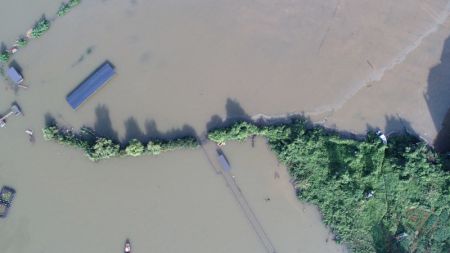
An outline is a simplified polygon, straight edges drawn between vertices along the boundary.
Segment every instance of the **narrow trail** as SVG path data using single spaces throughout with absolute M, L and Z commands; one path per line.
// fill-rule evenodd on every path
M 253 230 L 256 234 L 259 240 L 265 248 L 267 253 L 276 253 L 275 248 L 267 234 L 249 204 L 231 173 L 231 172 L 223 170 L 217 160 L 217 146 L 213 143 L 207 139 L 205 135 L 201 135 L 204 136 L 199 141 L 202 149 L 206 157 L 212 168 L 217 174 L 222 176 L 227 186 L 230 190 L 234 198 L 243 212 L 246 218 L 249 222 Z

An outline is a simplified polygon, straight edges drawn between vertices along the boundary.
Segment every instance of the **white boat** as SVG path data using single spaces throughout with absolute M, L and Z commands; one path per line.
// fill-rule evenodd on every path
M 131 244 L 128 238 L 125 242 L 124 251 L 124 253 L 131 253 Z

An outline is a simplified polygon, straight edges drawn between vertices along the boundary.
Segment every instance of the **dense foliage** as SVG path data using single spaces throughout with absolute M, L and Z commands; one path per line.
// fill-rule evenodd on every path
M 71 0 L 67 3 L 63 3 L 59 9 L 57 13 L 58 16 L 63 16 L 67 14 L 71 9 L 80 4 L 80 0 Z
M 48 30 L 50 26 L 50 22 L 45 18 L 42 18 L 32 29 L 31 33 L 31 37 L 34 38 L 39 38 Z
M 210 139 L 220 144 L 230 140 L 242 141 L 251 136 L 260 135 L 267 137 L 270 146 L 280 160 L 288 166 L 290 173 L 296 183 L 297 196 L 301 199 L 318 206 L 323 214 L 323 220 L 336 233 L 336 240 L 344 242 L 355 252 L 450 252 L 450 174 L 444 168 L 444 158 L 432 150 L 424 143 L 411 136 L 392 137 L 386 146 L 375 134 L 370 134 L 362 141 L 347 139 L 327 132 L 320 127 L 307 128 L 303 122 L 299 121 L 288 125 L 260 127 L 244 122 L 237 123 L 230 127 L 213 131 L 209 135 Z
M 144 145 L 138 140 L 136 139 L 132 139 L 128 144 L 125 150 L 125 151 L 127 155 L 136 157 L 141 155 L 144 153 L 145 149 Z
M 5 51 L 0 52 L 0 61 L 5 63 L 9 61 L 10 57 L 10 53 L 9 52 L 5 50 Z
M 96 136 L 94 132 L 88 129 L 82 129 L 79 134 L 76 134 L 71 131 L 65 130 L 54 125 L 43 128 L 43 135 L 45 140 L 58 142 L 58 143 L 77 148 L 82 149 L 91 161 L 97 161 L 109 158 L 123 156 L 129 156 L 136 157 L 146 154 L 157 155 L 163 152 L 172 151 L 178 149 L 191 148 L 195 148 L 199 145 L 196 138 L 189 136 L 171 140 L 155 140 L 151 141 L 146 145 L 142 144 L 139 140 L 134 139 L 129 141 L 127 145 L 123 148 L 112 140 Z
M 27 40 L 24 38 L 19 38 L 16 42 L 16 44 L 20 47 L 24 47 L 28 44 L 28 40 Z

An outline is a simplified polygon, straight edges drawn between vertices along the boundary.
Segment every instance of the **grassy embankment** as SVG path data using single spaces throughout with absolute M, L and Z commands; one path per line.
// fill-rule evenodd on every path
M 93 161 L 97 161 L 109 158 L 116 157 L 130 156 L 135 157 L 148 154 L 153 155 L 158 155 L 164 152 L 180 149 L 193 148 L 198 147 L 198 143 L 195 137 L 188 136 L 171 140 L 154 140 L 144 144 L 136 139 L 130 140 L 124 148 L 118 143 L 114 142 L 113 140 L 96 136 L 88 129 L 83 129 L 78 133 L 63 130 L 55 126 L 49 126 L 43 129 L 43 135 L 45 140 L 50 140 L 62 144 L 83 150 L 86 156 Z
M 302 120 L 293 123 L 275 126 L 258 126 L 244 122 L 240 122 L 226 128 L 217 129 L 209 133 L 208 137 L 211 141 L 221 144 L 231 141 L 243 141 L 252 136 L 264 136 L 280 161 L 286 165 L 295 182 L 296 192 L 299 199 L 317 205 L 322 213 L 324 223 L 328 225 L 336 235 L 336 240 L 344 243 L 355 252 L 450 252 L 450 174 L 445 165 L 447 157 L 438 154 L 421 141 L 410 135 L 391 137 L 386 146 L 374 133 L 369 133 L 365 140 L 348 139 L 326 131 L 320 127 L 308 128 Z M 181 148 L 198 146 L 196 139 L 192 137 L 169 141 L 151 142 L 145 145 L 134 139 L 124 148 L 110 140 L 96 137 L 89 141 L 85 137 L 60 130 L 55 125 L 44 129 L 44 138 L 70 146 L 81 148 L 90 159 L 95 161 L 111 157 L 128 156 L 137 156 L 145 154 L 155 154 Z
M 281 161 L 288 167 L 290 174 L 294 179 L 298 198 L 318 206 L 323 216 L 323 220 L 334 232 L 338 241 L 345 243 L 355 252 L 450 252 L 450 174 L 445 165 L 447 157 L 438 154 L 417 138 L 407 135 L 391 137 L 386 146 L 375 134 L 369 133 L 364 141 L 343 138 L 335 134 L 327 132 L 321 127 L 307 128 L 304 122 L 299 121 L 293 124 L 264 127 L 260 127 L 242 122 L 227 128 L 215 130 L 209 133 L 209 139 L 220 144 L 230 141 L 242 141 L 252 136 L 258 135 L 266 137 L 270 147 Z

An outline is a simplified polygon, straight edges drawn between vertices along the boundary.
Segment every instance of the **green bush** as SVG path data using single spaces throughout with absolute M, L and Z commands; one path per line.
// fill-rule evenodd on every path
M 109 158 L 118 156 L 120 153 L 120 146 L 111 140 L 103 138 L 98 138 L 95 142 L 94 146 L 92 148 L 87 155 L 91 160 L 96 161 Z
M 67 14 L 72 8 L 80 4 L 80 0 L 71 0 L 67 3 L 62 3 L 62 4 L 57 13 L 58 16 L 63 16 Z
M 134 139 L 130 141 L 125 149 L 126 154 L 130 156 L 136 157 L 141 155 L 144 153 L 145 149 L 144 145 L 138 140 L 136 139 Z
M 147 146 L 147 152 L 148 152 L 153 155 L 159 155 L 162 151 L 161 143 L 157 142 L 154 142 L 150 141 Z
M 34 38 L 39 38 L 48 30 L 50 26 L 50 22 L 45 18 L 42 18 L 33 28 L 31 33 L 31 37 Z
M 0 61 L 5 63 L 9 61 L 10 57 L 10 53 L 8 51 L 4 51 L 0 53 Z
M 180 149 L 195 148 L 199 146 L 196 138 L 189 136 L 172 140 L 158 141 L 150 141 L 147 145 L 147 151 L 142 143 L 135 139 L 131 140 L 126 146 L 125 148 L 121 149 L 120 145 L 109 139 L 96 136 L 94 132 L 86 128 L 82 128 L 79 134 L 75 134 L 70 131 L 66 131 L 57 127 L 56 125 L 50 125 L 43 129 L 43 136 L 46 141 L 54 141 L 61 144 L 82 149 L 89 158 L 94 161 L 98 161 L 104 159 L 126 155 L 136 157 L 148 153 L 148 154 L 157 155 L 161 153 Z
M 244 122 L 238 122 L 229 127 L 220 129 L 213 130 L 208 134 L 208 138 L 213 141 L 219 144 L 222 144 L 226 142 L 231 140 L 242 141 L 254 135 L 258 135 L 260 133 L 259 128 L 254 125 L 250 123 Z
M 200 145 L 199 144 L 196 138 L 192 137 L 188 136 L 190 137 L 186 137 L 165 141 L 150 141 L 147 145 L 147 151 L 148 153 L 153 155 L 157 155 L 164 152 L 172 151 L 180 149 L 187 149 L 196 148 Z
M 16 42 L 19 47 L 24 47 L 28 44 L 28 40 L 27 40 L 24 38 L 19 38 Z

